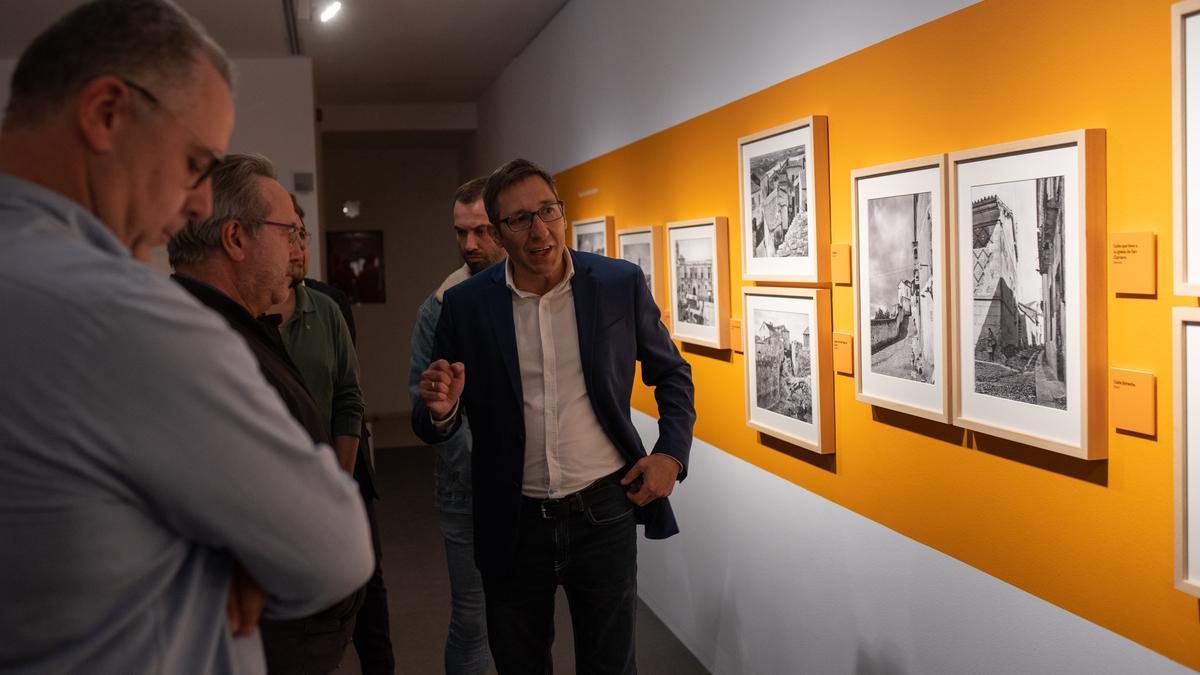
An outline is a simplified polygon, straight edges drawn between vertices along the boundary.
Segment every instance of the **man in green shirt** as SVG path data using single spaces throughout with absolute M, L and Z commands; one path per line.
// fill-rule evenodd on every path
M 270 314 L 278 314 L 281 318 L 279 330 L 287 351 L 298 368 L 310 393 L 325 417 L 339 464 L 346 473 L 352 475 L 359 446 L 364 406 L 358 375 L 359 365 L 350 332 L 336 302 L 325 294 L 313 292 L 303 284 L 308 258 L 307 231 L 301 236 L 302 260 L 295 262 L 290 270 L 294 283 L 286 300 L 268 310 Z

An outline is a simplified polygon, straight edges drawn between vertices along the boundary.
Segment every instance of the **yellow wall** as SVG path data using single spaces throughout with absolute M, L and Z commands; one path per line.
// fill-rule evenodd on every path
M 1151 300 L 1108 297 L 1109 365 L 1154 371 L 1159 377 L 1157 440 L 1109 433 L 1110 460 L 1090 463 L 1022 446 L 991 442 L 985 450 L 971 447 L 964 431 L 857 403 L 853 378 L 835 377 L 837 454 L 827 459 L 764 440 L 744 425 L 742 355 L 685 350 L 694 370 L 699 418 L 695 435 L 717 447 L 1189 666 L 1200 669 L 1200 615 L 1196 599 L 1173 589 L 1172 434 L 1170 308 L 1197 302 L 1171 295 L 1171 121 L 1170 0 L 988 0 L 561 173 L 560 189 L 572 219 L 614 214 L 618 229 L 706 216 L 729 216 L 732 317 L 741 317 L 740 227 L 736 138 L 808 115 L 828 114 L 832 242 L 851 242 L 851 169 L 1080 128 L 1107 129 L 1108 231 L 1154 231 L 1159 241 L 1159 297 Z M 833 290 L 834 331 L 853 332 L 853 289 L 840 285 Z M 639 386 L 633 404 L 647 413 L 656 410 L 649 390 Z

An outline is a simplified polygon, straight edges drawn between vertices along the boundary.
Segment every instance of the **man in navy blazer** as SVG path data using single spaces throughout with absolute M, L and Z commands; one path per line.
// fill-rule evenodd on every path
M 456 430 L 463 405 L 472 425 L 476 561 L 484 581 L 490 646 L 500 674 L 549 672 L 555 591 L 561 583 L 570 601 L 578 673 L 635 673 L 636 523 L 644 523 L 647 538 L 665 538 L 679 531 L 666 497 L 686 474 L 695 416 L 690 368 L 669 337 L 640 268 L 627 262 L 565 249 L 565 215 L 551 176 L 530 161 L 516 159 L 495 170 L 484 189 L 484 203 L 509 258 L 447 291 L 434 342 L 433 361 L 421 377 L 419 400 L 414 402 L 413 428 L 427 442 L 435 442 Z M 654 389 L 659 411 L 659 437 L 649 456 L 629 417 L 635 362 L 641 361 L 643 382 Z

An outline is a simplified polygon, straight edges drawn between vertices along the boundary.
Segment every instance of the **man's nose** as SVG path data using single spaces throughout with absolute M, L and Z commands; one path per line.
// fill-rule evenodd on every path
M 197 187 L 189 191 L 185 199 L 182 211 L 184 216 L 189 220 L 204 220 L 212 215 L 212 186 L 211 179 L 206 179 Z

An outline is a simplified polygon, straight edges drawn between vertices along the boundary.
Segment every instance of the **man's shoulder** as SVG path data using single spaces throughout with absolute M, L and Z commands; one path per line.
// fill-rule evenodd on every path
M 305 292 L 316 311 L 324 316 L 336 315 L 337 317 L 341 317 L 341 310 L 336 300 L 326 293 L 309 288 L 305 288 L 303 292 Z M 299 289 L 305 287 L 296 287 Z
M 640 269 L 636 264 L 625 260 L 586 252 L 573 251 L 577 268 L 584 267 L 590 272 L 602 280 L 634 280 L 638 278 Z
M 469 302 L 482 302 L 480 296 L 497 283 L 504 284 L 504 262 L 502 261 L 444 290 L 442 302 L 444 306 L 459 305 Z

